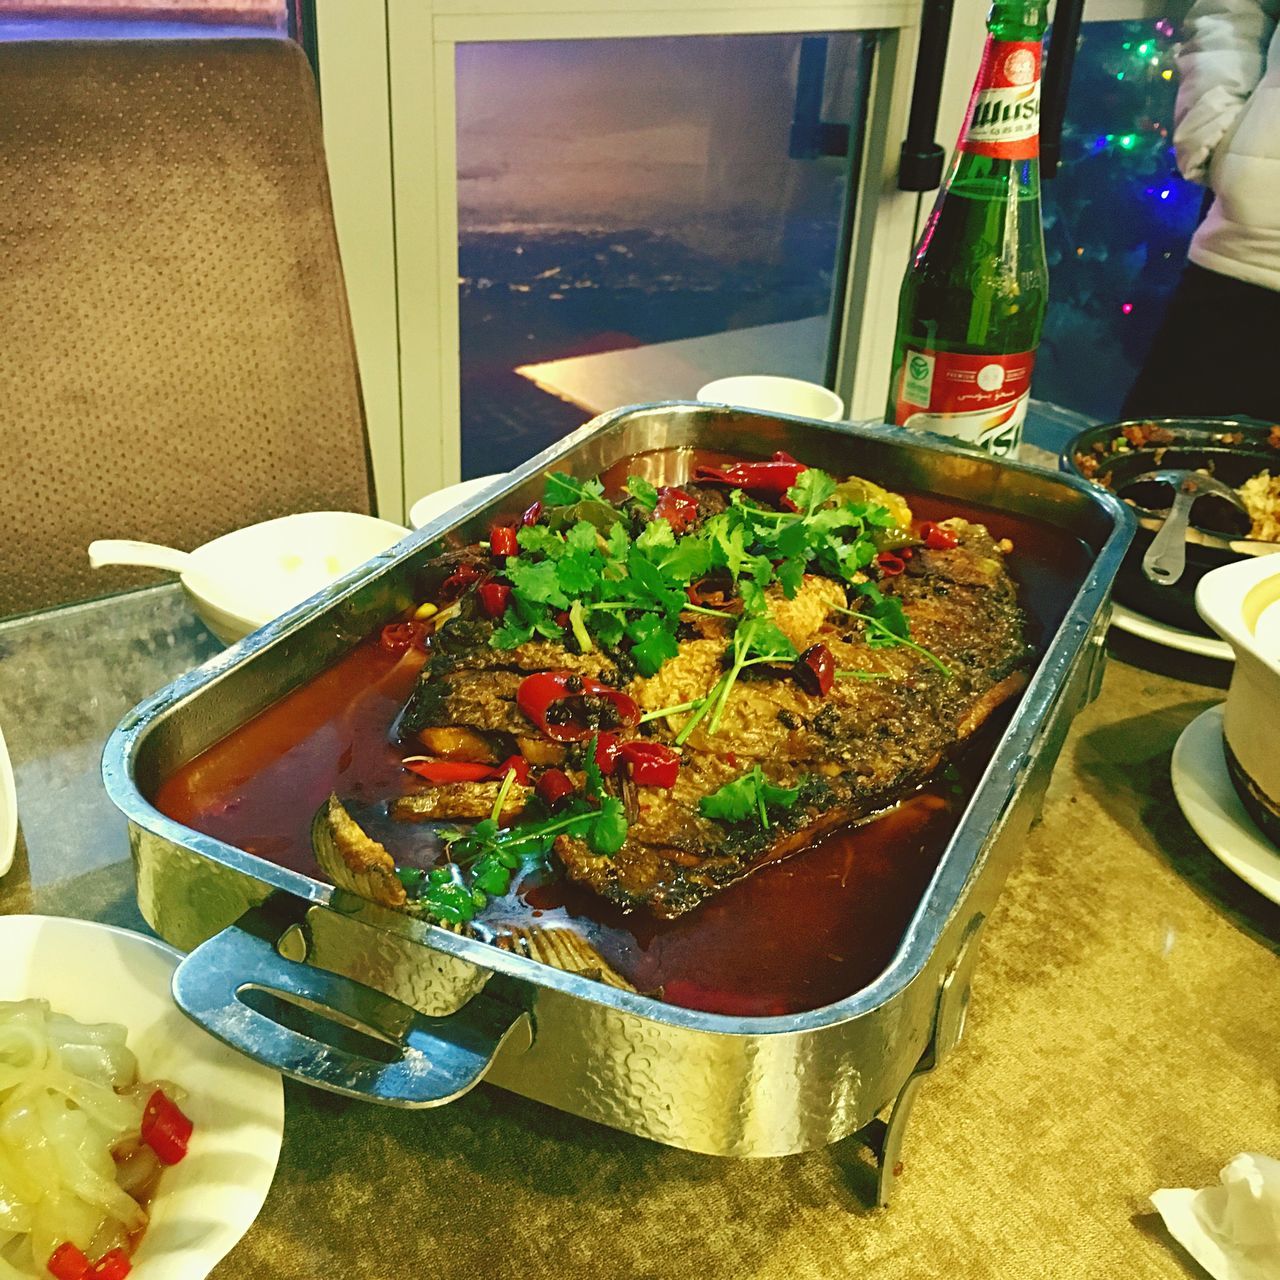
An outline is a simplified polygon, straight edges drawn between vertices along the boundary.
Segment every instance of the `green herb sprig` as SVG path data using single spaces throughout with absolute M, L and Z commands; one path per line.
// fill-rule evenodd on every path
M 684 614 L 713 615 L 734 624 L 726 656 L 727 668 L 702 698 L 647 714 L 645 720 L 684 710 L 693 713 L 676 738 L 678 746 L 706 719 L 708 732 L 717 732 L 731 691 L 743 671 L 754 665 L 792 661 L 796 651 L 768 616 L 763 591 L 776 582 L 787 598 L 795 597 L 806 573 L 815 571 L 845 582 L 866 600 L 861 611 L 872 648 L 901 643 L 919 651 L 950 675 L 940 660 L 909 640 L 909 623 L 899 601 L 860 578 L 878 552 L 878 537 L 898 530 L 896 517 L 876 502 L 851 500 L 840 493 L 835 478 L 817 468 L 807 468 L 786 493 L 786 509 L 775 511 L 734 490 L 725 509 L 679 537 L 665 519 L 648 519 L 634 537 L 628 530 L 637 512 L 648 518 L 657 503 L 657 488 L 639 476 L 628 477 L 622 506 L 606 502 L 600 480 L 581 481 L 556 472 L 547 476 L 548 522 L 519 530 L 520 555 L 508 558 L 503 569 L 513 588 L 510 608 L 489 642 L 496 648 L 512 649 L 536 637 L 562 639 L 567 625 L 580 651 L 625 649 L 641 676 L 652 676 L 679 653 L 678 630 Z M 715 571 L 727 575 L 742 604 L 737 614 L 690 603 L 689 586 Z
M 595 756 L 596 740 L 594 736 L 585 757 L 586 795 L 572 798 L 565 812 L 508 828 L 500 827 L 500 815 L 515 777 L 514 771 L 507 771 L 489 816 L 466 831 L 455 831 L 445 836 L 446 864 L 424 871 L 407 867 L 396 872 L 408 891 L 417 894 L 417 902 L 432 918 L 449 923 L 466 923 L 493 898 L 509 892 L 512 875 L 519 868 L 546 867 L 556 835 L 565 834 L 585 840 L 592 852 L 605 857 L 617 853 L 627 838 L 628 825 L 621 799 L 607 792 Z
M 768 808 L 790 810 L 798 799 L 804 779 L 795 788 L 786 788 L 769 782 L 758 763 L 752 770 L 699 800 L 699 810 L 702 816 L 715 820 L 729 822 L 741 822 L 755 817 L 763 830 L 770 827 Z

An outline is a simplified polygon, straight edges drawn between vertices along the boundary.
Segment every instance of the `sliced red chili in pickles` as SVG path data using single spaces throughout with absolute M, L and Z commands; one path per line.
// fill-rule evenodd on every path
M 550 808 L 554 808 L 574 793 L 575 787 L 572 781 L 564 771 L 553 767 L 544 771 L 535 785 L 535 791 L 539 798 Z
M 129 1275 L 132 1269 L 132 1264 L 126 1252 L 120 1248 L 114 1248 L 101 1256 L 87 1273 L 87 1280 L 122 1280 Z
M 670 788 L 675 784 L 679 770 L 681 757 L 677 751 L 664 744 L 647 740 L 623 741 L 619 746 L 621 757 L 627 765 L 631 778 L 637 785 Z
M 897 576 L 903 573 L 905 568 L 905 560 L 897 554 L 890 552 L 882 552 L 875 558 L 882 576 L 891 577 Z
M 825 696 L 833 686 L 836 668 L 833 654 L 826 644 L 819 643 L 811 646 L 802 653 L 796 661 L 793 670 L 796 681 L 804 691 L 814 696 Z
M 698 515 L 698 505 L 697 500 L 681 489 L 673 486 L 664 486 L 658 489 L 658 498 L 653 513 L 653 518 L 665 520 L 676 534 L 683 534 L 696 522 Z
M 168 1165 L 179 1162 L 187 1153 L 188 1144 L 194 1127 L 192 1122 L 162 1090 L 156 1089 L 150 1096 L 146 1104 L 141 1125 L 140 1137 L 143 1143 L 152 1148 L 161 1163 Z
M 633 699 L 591 677 L 568 672 L 541 672 L 526 677 L 517 688 L 517 705 L 526 717 L 551 739 L 563 742 L 582 740 L 603 729 L 630 728 L 639 721 L 639 708 Z
M 516 526 L 511 525 L 493 525 L 489 532 L 490 551 L 493 558 L 498 559 L 518 555 L 519 549 Z
M 694 481 L 723 483 L 742 489 L 781 497 L 795 484 L 800 474 L 809 468 L 785 453 L 779 452 L 768 462 L 737 462 L 721 468 L 702 466 L 694 467 Z
M 940 550 L 951 549 L 957 546 L 959 541 L 958 535 L 952 530 L 943 528 L 934 521 L 924 521 L 919 528 L 919 536 L 927 549 L 934 550 Z
M 543 509 L 543 503 L 539 500 L 535 500 L 524 512 L 521 517 L 520 523 L 522 527 L 529 527 L 536 524 L 542 513 Z
M 87 1280 L 123 1280 L 133 1269 L 133 1265 L 124 1249 L 108 1249 L 87 1272 Z
M 425 652 L 429 626 L 427 622 L 413 620 L 389 624 L 383 628 L 380 634 L 380 645 L 385 651 L 394 655 L 402 655 L 414 647 Z
M 515 773 L 516 783 L 527 785 L 529 774 L 529 764 L 522 756 L 513 755 L 497 765 L 474 762 L 415 757 L 406 758 L 402 762 L 403 767 L 430 782 L 440 785 L 455 783 L 501 780 L 509 772 Z
M 476 589 L 483 613 L 491 619 L 501 618 L 505 613 L 509 605 L 512 589 L 508 584 L 490 581 L 482 584 Z
M 68 1241 L 59 1245 L 51 1254 L 46 1265 L 49 1272 L 58 1280 L 83 1280 L 90 1274 L 91 1264 L 90 1259 L 73 1243 Z

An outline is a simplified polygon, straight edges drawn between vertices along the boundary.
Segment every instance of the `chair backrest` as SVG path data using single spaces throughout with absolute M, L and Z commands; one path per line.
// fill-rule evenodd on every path
M 354 345 L 333 220 L 314 80 L 301 49 L 287 40 L 250 40 L 0 43 L 0 616 L 100 595 L 156 578 L 144 570 L 89 570 L 85 548 L 96 537 L 138 538 L 189 549 L 238 526 L 300 510 L 372 510 L 373 487 Z

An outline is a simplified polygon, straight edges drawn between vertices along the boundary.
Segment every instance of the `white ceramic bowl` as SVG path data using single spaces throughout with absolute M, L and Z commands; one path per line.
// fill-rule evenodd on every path
M 696 398 L 700 401 L 740 407 L 766 412 L 782 413 L 826 421 L 840 421 L 844 416 L 844 405 L 841 397 L 824 386 L 804 380 L 774 375 L 742 375 L 719 379 L 708 383 L 699 389 Z
M 169 987 L 180 954 L 136 933 L 62 917 L 0 916 L 0 1001 L 43 997 L 57 1010 L 84 1022 L 116 1022 L 125 1026 L 143 1078 L 170 1080 L 188 1092 L 181 1106 L 195 1124 L 187 1157 L 164 1171 L 151 1206 L 151 1222 L 134 1257 L 131 1280 L 202 1280 L 244 1234 L 265 1201 L 278 1160 L 283 1130 L 283 1092 L 280 1076 L 225 1047 L 186 1018 L 171 1000 Z
M 1276 723 L 1280 716 L 1280 554 L 1272 554 L 1228 564 L 1211 571 L 1200 580 L 1196 592 L 1196 606 L 1202 617 L 1232 648 L 1236 659 L 1224 712 L 1223 728 L 1229 770 L 1248 812 L 1273 841 L 1280 840 L 1280 753 L 1275 749 Z
M 409 513 L 410 524 L 414 530 L 420 529 L 497 481 L 503 479 L 502 473 L 494 473 L 451 485 L 419 498 L 412 506 Z
M 194 549 L 180 579 L 200 617 L 219 639 L 230 645 L 407 536 L 407 528 L 374 517 L 352 512 L 310 512 L 290 515 L 238 529 Z

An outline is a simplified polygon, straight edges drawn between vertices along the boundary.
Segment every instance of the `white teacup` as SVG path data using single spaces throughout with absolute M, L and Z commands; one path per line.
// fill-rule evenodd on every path
M 696 397 L 699 401 L 722 404 L 768 412 L 782 413 L 826 421 L 838 421 L 844 418 L 844 403 L 840 396 L 824 386 L 801 379 L 770 375 L 742 375 L 716 379 L 700 388 Z

